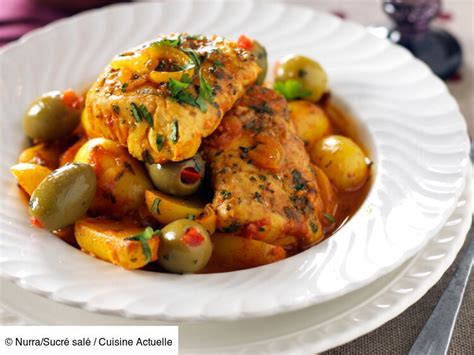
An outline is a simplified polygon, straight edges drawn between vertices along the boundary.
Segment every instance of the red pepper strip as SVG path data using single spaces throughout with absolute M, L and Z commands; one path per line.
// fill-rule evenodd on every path
M 33 227 L 39 228 L 43 228 L 43 226 L 38 218 L 34 217 L 30 217 L 30 222 Z
M 204 240 L 204 238 L 195 227 L 191 227 L 186 230 L 185 234 L 181 237 L 181 241 L 185 244 L 189 246 L 196 247 L 200 245 L 201 245 Z
M 188 184 L 192 184 L 200 180 L 201 178 L 200 174 L 193 168 L 186 168 L 181 171 L 181 181 L 184 183 Z
M 77 95 L 73 90 L 69 89 L 68 89 L 63 92 L 62 97 L 64 103 L 68 106 L 75 109 L 79 109 L 82 107 L 83 99 L 83 98 Z
M 241 35 L 238 39 L 237 43 L 240 47 L 249 51 L 250 51 L 253 49 L 254 43 L 253 45 L 253 40 L 244 35 Z

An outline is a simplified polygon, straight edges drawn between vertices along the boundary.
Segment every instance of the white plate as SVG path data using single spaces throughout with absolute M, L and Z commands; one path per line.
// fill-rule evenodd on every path
M 440 278 L 453 261 L 464 241 L 472 219 L 472 183 L 469 183 L 455 210 L 439 233 L 416 255 L 401 266 L 370 285 L 334 300 L 310 307 L 304 310 L 289 313 L 282 315 L 257 319 L 222 323 L 180 324 L 180 349 L 182 353 L 277 353 L 312 353 L 324 351 L 352 340 L 378 327 L 398 315 L 422 297 Z M 7 281 L 1 281 L 1 290 L 0 324 L 17 325 L 21 324 L 70 325 L 150 325 L 163 324 L 158 322 L 133 320 L 97 314 L 59 304 L 52 301 L 24 291 Z
M 246 2 L 198 2 L 176 1 L 171 3 L 119 5 L 89 12 L 49 25 L 0 50 L 1 177 L 2 204 L 1 209 L 0 273 L 23 287 L 61 302 L 95 311 L 139 318 L 185 321 L 221 320 L 270 315 L 301 308 L 335 298 L 361 287 L 394 269 L 416 253 L 438 232 L 452 211 L 463 189 L 467 168 L 469 147 L 465 124 L 457 105 L 440 80 L 433 76 L 426 66 L 412 57 L 407 51 L 370 35 L 362 26 L 302 7 Z M 375 162 L 373 187 L 363 206 L 350 222 L 330 239 L 298 255 L 277 263 L 254 269 L 224 274 L 180 276 L 139 271 L 131 272 L 92 258 L 70 247 L 46 232 L 28 226 L 27 212 L 14 181 L 6 169 L 14 163 L 25 141 L 21 128 L 21 117 L 28 104 L 41 93 L 52 89 L 85 88 L 101 70 L 114 54 L 161 33 L 184 31 L 192 33 L 216 33 L 235 38 L 242 32 L 258 39 L 268 48 L 271 63 L 289 53 L 301 53 L 318 59 L 328 71 L 332 89 L 348 112 L 358 120 Z

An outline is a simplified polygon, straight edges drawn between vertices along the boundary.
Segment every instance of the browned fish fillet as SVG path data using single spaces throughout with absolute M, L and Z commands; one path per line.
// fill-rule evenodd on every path
M 322 203 L 318 195 L 316 179 L 302 141 L 297 137 L 293 126 L 288 119 L 288 111 L 285 99 L 271 90 L 258 86 L 254 86 L 249 89 L 244 97 L 227 113 L 218 129 L 204 141 L 204 154 L 210 167 L 215 195 L 212 205 L 217 214 L 217 226 L 221 231 L 234 233 L 264 241 L 271 244 L 283 246 L 288 250 L 297 251 L 304 249 L 322 240 L 323 232 L 320 221 L 322 210 Z
M 88 92 L 83 123 L 87 133 L 92 137 L 100 136 L 111 139 L 128 148 L 129 152 L 138 159 L 148 162 L 180 161 L 194 156 L 199 148 L 202 138 L 212 133 L 220 123 L 223 116 L 244 93 L 247 86 L 255 81 L 260 70 L 252 55 L 234 43 L 215 36 L 208 38 L 202 36 L 170 35 L 118 55 L 99 77 Z

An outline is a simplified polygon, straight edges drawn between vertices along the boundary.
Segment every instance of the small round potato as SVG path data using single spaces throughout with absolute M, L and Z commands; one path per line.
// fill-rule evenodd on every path
M 367 178 L 369 173 L 368 166 L 365 155 L 361 148 L 353 141 L 349 138 L 338 135 L 332 135 L 318 141 L 310 147 L 310 155 L 311 161 L 323 170 L 335 186 L 341 190 L 354 190 L 360 187 Z
M 123 216 L 130 212 L 138 209 L 145 202 L 145 191 L 152 189 L 152 185 L 142 165 L 128 153 L 126 149 L 113 141 L 102 138 L 95 138 L 85 143 L 76 154 L 74 161 L 90 164 L 92 166 L 97 177 L 97 194 L 91 207 L 91 211 L 108 216 L 117 217 Z
M 332 129 L 330 120 L 329 119 L 321 108 L 312 102 L 301 100 L 289 102 L 290 119 L 294 123 L 297 134 L 307 145 L 311 145 L 312 143 L 317 141 L 330 134 Z

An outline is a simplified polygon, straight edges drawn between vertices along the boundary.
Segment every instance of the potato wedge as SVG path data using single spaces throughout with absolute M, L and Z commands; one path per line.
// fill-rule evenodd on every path
M 43 180 L 47 176 L 51 173 L 51 170 L 41 165 L 30 163 L 20 163 L 11 167 L 10 170 L 17 180 L 21 188 L 31 195 L 36 188 Z
M 80 138 L 78 141 L 68 148 L 65 152 L 61 154 L 59 164 L 60 166 L 64 166 L 65 164 L 73 162 L 75 158 L 76 154 L 83 145 L 87 142 L 87 138 Z
M 146 190 L 145 195 L 146 205 L 156 220 L 163 224 L 167 224 L 179 219 L 184 219 L 189 217 L 190 215 L 195 216 L 199 216 L 203 211 L 204 207 L 199 201 L 173 197 L 156 190 Z
M 196 221 L 203 225 L 205 229 L 209 232 L 209 236 L 215 233 L 216 229 L 216 225 L 217 217 L 215 212 L 212 208 L 210 204 L 209 204 L 204 207 L 204 209 L 202 212 L 198 217 L 197 215 Z
M 276 246 L 252 239 L 221 233 L 215 233 L 211 238 L 214 249 L 213 248 L 212 262 L 234 270 L 254 267 L 269 264 L 286 258 L 286 252 L 282 247 Z
M 323 205 L 323 212 L 324 212 L 333 216 L 336 214 L 337 206 L 337 198 L 333 187 L 329 179 L 322 169 L 313 164 L 312 163 L 313 170 L 314 168 L 317 184 L 318 184 L 319 192 Z M 327 219 L 320 216 L 320 220 L 324 223 Z
M 25 149 L 23 150 L 18 159 L 18 163 L 31 163 L 41 165 L 53 170 L 59 167 L 59 159 L 61 152 L 60 146 L 53 144 L 41 143 Z
M 75 234 L 76 240 L 82 250 L 98 258 L 120 266 L 126 269 L 137 269 L 142 267 L 149 263 L 158 259 L 158 250 L 160 240 L 158 236 L 154 236 L 146 241 L 151 253 L 149 259 L 140 241 L 130 240 L 125 239 L 135 236 L 143 232 L 144 228 L 138 226 L 130 221 L 116 221 L 103 218 L 85 218 L 76 222 L 75 227 Z
M 96 138 L 86 142 L 77 152 L 74 161 L 89 164 L 92 166 L 97 177 L 97 193 L 91 208 L 92 212 L 101 215 L 115 217 L 115 218 L 124 216 L 131 212 L 136 210 L 143 205 L 145 190 L 151 189 L 153 186 L 140 162 L 131 156 L 124 147 L 113 141 L 102 138 Z

